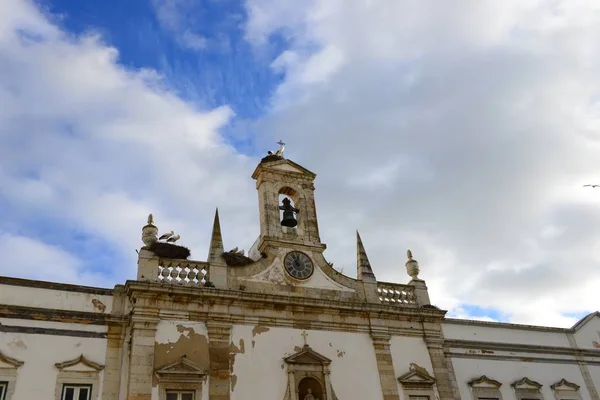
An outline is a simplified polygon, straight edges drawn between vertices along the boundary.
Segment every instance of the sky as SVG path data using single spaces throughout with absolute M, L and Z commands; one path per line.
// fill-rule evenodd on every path
M 454 1 L 451 5 L 432 0 L 309 0 L 298 2 L 279 0 L 2 0 L 0 8 L 0 275 L 104 287 L 134 279 L 142 226 L 151 212 L 161 233 L 175 229 L 196 260 L 206 259 L 215 209 L 219 208 L 225 247 L 249 249 L 259 233 L 258 200 L 251 174 L 258 162 L 281 138 L 287 143 L 285 156 L 317 174 L 315 195 L 322 241 L 329 245 L 324 256 L 346 275 L 356 277 L 356 229 L 360 233 L 377 280 L 406 283 L 406 249 L 412 249 L 434 304 L 448 311 L 449 317 L 564 327 L 600 308 L 600 189 L 582 187 L 600 180 L 600 3 L 583 0 Z

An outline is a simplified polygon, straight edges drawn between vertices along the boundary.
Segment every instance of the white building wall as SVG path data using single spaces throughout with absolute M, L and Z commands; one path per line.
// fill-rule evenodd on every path
M 86 312 L 104 313 L 108 314 L 112 312 L 113 297 L 108 294 L 100 294 L 79 292 L 42 288 L 20 286 L 0 284 L 0 304 L 28 307 L 68 310 Z
M 588 392 L 577 364 L 546 363 L 536 362 L 510 361 L 452 358 L 455 373 L 462 400 L 468 400 L 473 399 L 468 382 L 483 375 L 502 383 L 501 393 L 504 400 L 515 399 L 515 394 L 510 384 L 525 377 L 538 382 L 543 385 L 541 391 L 544 399 L 551 399 L 555 398 L 550 386 L 564 378 L 569 381 L 581 386 L 580 392 L 583 400 L 591 398 Z
M 598 349 L 600 352 L 600 317 L 593 317 L 582 326 L 573 335 L 575 339 L 577 346 L 582 349 Z
M 467 325 L 463 323 L 454 323 L 451 321 L 446 321 L 442 324 L 442 328 L 445 339 L 450 340 L 465 340 L 487 342 L 510 343 L 564 347 L 571 347 L 566 334 L 557 330 L 555 331 L 550 329 L 546 330 L 542 328 L 534 329 L 523 329 L 503 327 L 498 324 L 485 325 L 477 321 L 472 325 Z
M 89 338 L 52 335 L 2 332 L 0 336 L 0 351 L 7 356 L 25 363 L 17 369 L 17 381 L 14 394 L 11 400 L 27 400 L 40 399 L 51 400 L 55 398 L 55 391 L 58 371 L 54 364 L 76 359 L 82 354 L 89 360 L 104 366 L 106 352 L 107 340 L 103 338 Z M 30 326 L 57 328 L 56 324 L 37 321 L 3 320 L 2 324 Z M 86 326 L 78 325 L 77 330 L 97 331 L 97 326 Z M 101 393 L 102 387 L 103 371 L 100 371 L 98 393 Z
M 287 372 L 283 358 L 298 352 L 304 343 L 301 330 L 289 328 L 266 328 L 256 329 L 252 326 L 235 325 L 232 334 L 233 345 L 237 348 L 234 360 L 233 373 L 236 382 L 230 400 L 267 399 L 282 399 L 286 390 Z M 362 399 L 377 400 L 383 397 L 380 384 L 378 370 L 372 340 L 368 334 L 306 330 L 308 343 L 313 350 L 332 360 L 330 367 L 332 388 L 339 399 Z
M 431 376 L 434 376 L 433 369 L 430 356 L 424 340 L 421 338 L 394 336 L 390 339 L 390 352 L 392 356 L 394 370 L 397 378 L 401 376 L 409 371 L 410 363 L 414 363 L 426 369 Z M 401 400 L 406 400 L 401 385 L 398 383 L 398 389 Z

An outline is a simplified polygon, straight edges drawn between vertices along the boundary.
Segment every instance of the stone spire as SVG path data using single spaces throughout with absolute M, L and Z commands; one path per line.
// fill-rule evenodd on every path
M 357 279 L 360 280 L 370 282 L 375 282 L 376 280 L 375 276 L 373 272 L 365 250 L 360 236 L 357 230 Z
M 223 243 L 221 232 L 218 209 L 217 207 L 215 214 L 211 239 L 210 245 L 209 249 L 208 262 L 211 263 L 217 262 L 221 260 L 221 256 L 224 252 L 224 248 Z

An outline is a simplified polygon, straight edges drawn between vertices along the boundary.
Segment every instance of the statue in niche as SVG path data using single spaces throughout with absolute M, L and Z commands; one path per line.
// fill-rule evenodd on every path
M 319 400 L 315 398 L 312 394 L 312 389 L 308 388 L 310 389 L 307 389 L 307 393 L 302 400 Z

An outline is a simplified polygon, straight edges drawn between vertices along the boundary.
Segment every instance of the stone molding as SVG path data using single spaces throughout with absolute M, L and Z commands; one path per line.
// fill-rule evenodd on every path
M 17 369 L 24 364 L 24 362 L 10 357 L 4 354 L 0 350 L 0 362 L 9 365 L 11 369 Z M 0 367 L 0 373 L 4 368 Z
M 315 379 L 321 384 L 326 396 L 327 400 L 337 400 L 330 379 L 330 368 L 331 360 L 315 351 L 306 343 L 301 350 L 283 359 L 287 369 L 287 386 L 284 400 L 303 400 L 298 398 L 298 386 L 303 378 L 307 377 Z
M 91 385 L 91 398 L 96 399 L 98 396 L 100 383 L 99 372 L 103 370 L 104 366 L 89 360 L 82 353 L 78 358 L 54 364 L 59 371 L 56 378 L 55 395 L 55 400 L 60 400 L 62 397 L 63 386 L 68 384 L 77 385 Z M 91 371 L 78 371 L 66 370 L 70 367 L 73 367 L 78 365 L 83 365 L 93 370 Z
M 60 363 L 56 363 L 55 366 L 59 371 L 63 371 L 66 368 L 81 364 L 82 364 L 95 370 L 98 372 L 104 369 L 104 366 L 89 360 L 82 353 L 80 356 L 74 359 L 65 361 Z
M 502 400 L 502 395 L 500 389 L 502 383 L 496 380 L 487 377 L 487 376 L 483 375 L 478 378 L 475 378 L 468 382 L 468 384 L 474 399 L 478 399 L 479 397 L 490 398 L 494 398 Z
M 468 382 L 468 385 L 472 387 L 493 387 L 500 388 L 502 384 L 502 383 L 496 380 L 488 378 L 487 376 L 483 375 L 480 377 L 472 380 Z
M 486 342 L 463 340 L 446 340 L 445 345 L 451 348 L 472 349 L 499 351 L 550 354 L 575 356 L 579 355 L 589 357 L 600 357 L 600 350 L 590 349 L 584 349 L 569 347 L 546 346 L 512 343 L 490 342 Z M 464 354 L 467 356 L 471 356 L 476 359 L 478 354 Z M 452 356 L 463 355 L 460 353 L 452 353 Z M 493 354 L 485 354 L 486 357 L 493 357 Z M 514 356 L 518 358 L 519 356 Z
M 406 389 L 428 389 L 432 390 L 436 382 L 435 378 L 432 377 L 426 369 L 414 363 L 410 363 L 409 371 L 398 378 L 398 382 Z
M 551 385 L 550 386 L 552 390 L 565 390 L 565 387 L 567 390 L 571 390 L 578 391 L 580 388 L 580 386 L 574 383 L 570 382 L 563 378 L 558 382 L 555 383 Z
M 7 382 L 6 393 L 6 398 L 10 399 L 14 393 L 18 376 L 18 370 L 24 363 L 24 362 L 10 357 L 4 354 L 0 350 L 0 381 Z M 6 365 L 6 367 L 2 365 Z
M 530 380 L 529 378 L 525 377 L 521 379 L 512 383 L 513 384 L 510 385 L 516 389 L 532 389 L 539 390 L 543 385 L 536 381 Z

